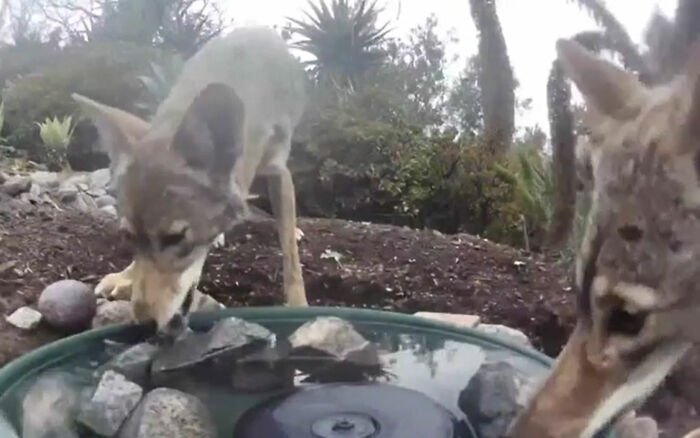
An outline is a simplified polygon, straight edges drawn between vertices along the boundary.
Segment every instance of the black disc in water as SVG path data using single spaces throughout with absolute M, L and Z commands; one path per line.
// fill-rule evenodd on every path
M 455 419 L 451 413 L 430 398 L 418 392 L 388 384 L 330 384 L 302 390 L 282 399 L 255 408 L 245 414 L 236 427 L 235 438 L 425 438 L 456 438 Z

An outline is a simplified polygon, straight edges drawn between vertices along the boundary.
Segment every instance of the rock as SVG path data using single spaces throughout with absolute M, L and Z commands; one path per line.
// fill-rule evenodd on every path
M 222 356 L 232 360 L 252 353 L 271 346 L 275 343 L 275 335 L 264 327 L 255 323 L 251 323 L 235 317 L 229 317 L 219 321 L 206 333 L 189 332 L 169 346 L 161 349 L 154 360 L 152 368 L 152 373 L 161 373 L 190 367 L 211 358 Z
M 73 424 L 79 408 L 80 398 L 80 393 L 68 374 L 55 372 L 41 376 L 31 387 L 26 394 L 22 403 L 22 438 L 79 438 Z
M 41 195 L 45 190 L 45 188 L 44 188 L 38 184 L 34 183 L 32 183 L 29 190 L 28 194 L 32 196 L 32 197 L 39 198 Z
M 96 313 L 92 320 L 91 327 L 96 328 L 102 327 L 107 325 L 129 323 L 135 322 L 134 321 L 131 304 L 129 301 L 121 300 L 114 301 L 105 301 L 97 305 Z
M 477 326 L 480 322 L 480 317 L 476 315 L 447 313 L 425 312 L 415 312 L 414 316 L 430 319 L 462 327 L 472 328 Z
M 0 184 L 3 184 L 11 177 L 5 173 L 1 171 L 0 172 Z
M 2 187 L 2 191 L 8 195 L 14 197 L 26 192 L 28 192 L 31 186 L 31 181 L 29 178 L 18 176 L 13 176 L 3 183 Z
M 67 184 L 65 183 L 57 190 L 56 195 L 59 201 L 67 203 L 75 201 L 76 198 L 79 191 L 76 185 L 71 184 Z
M 461 410 L 469 417 L 481 438 L 500 438 L 504 436 L 510 424 L 522 408 L 518 403 L 518 395 L 517 372 L 511 365 L 505 362 L 483 364 L 469 382 L 467 386 L 459 395 L 458 404 Z
M 483 332 L 505 340 L 512 343 L 516 343 L 528 347 L 533 347 L 528 337 L 522 331 L 502 325 L 494 324 L 479 324 L 476 329 Z
M 203 293 L 198 290 L 195 290 L 193 297 L 191 306 L 189 311 L 213 311 L 220 310 L 226 307 L 209 295 Z
M 111 177 L 109 168 L 105 168 L 91 172 L 89 178 L 89 184 L 91 188 L 96 189 L 105 189 L 109 184 Z
M 55 327 L 63 330 L 72 331 L 82 330 L 88 328 L 96 312 L 96 298 L 87 284 L 73 280 L 61 280 L 46 287 L 39 296 L 38 307 L 46 322 Z
M 110 370 L 104 373 L 91 399 L 82 406 L 77 420 L 101 436 L 112 436 L 116 434 L 133 409 L 137 406 L 142 397 L 143 391 L 139 385 L 129 381 L 122 375 Z
M 103 366 L 103 370 L 111 370 L 123 375 L 129 380 L 143 386 L 147 383 L 152 361 L 159 347 L 149 343 L 144 342 L 133 346 L 122 352 L 113 358 Z
M 6 321 L 10 324 L 20 329 L 29 330 L 36 328 L 41 321 L 42 317 L 41 313 L 29 307 L 25 306 L 17 309 L 10 315 L 6 317 Z
M 213 438 L 217 436 L 217 431 L 211 415 L 206 406 L 196 397 L 177 390 L 165 388 L 158 388 L 148 393 L 131 416 L 118 435 L 119 438 Z
M 45 189 L 56 188 L 59 184 L 59 177 L 58 173 L 53 172 L 41 171 L 37 171 L 30 174 L 30 178 L 31 182 Z
M 615 435 L 616 438 L 658 438 L 659 434 L 657 423 L 653 418 L 647 417 L 637 417 L 631 416 L 624 419 L 617 424 L 614 429 Z
M 92 197 L 86 193 L 80 191 L 76 196 L 74 203 L 75 208 L 82 212 L 87 213 L 93 212 L 98 209 L 97 205 Z
M 116 205 L 116 201 L 117 202 L 115 198 L 109 195 L 104 194 L 100 196 L 95 199 L 95 202 L 99 209 L 108 206 L 112 206 Z
M 294 360 L 298 358 L 304 363 L 315 368 L 318 364 L 314 364 L 307 359 L 311 358 L 317 358 L 322 361 L 341 362 L 349 363 L 360 366 L 376 367 L 380 364 L 376 345 L 368 341 L 354 329 L 351 323 L 336 317 L 319 317 L 304 324 L 289 336 L 292 349 L 289 356 Z M 302 365 L 301 369 L 311 372 Z
M 118 215 L 117 211 L 115 207 L 111 205 L 108 205 L 101 208 L 100 207 L 100 211 L 109 215 L 113 217 L 117 217 Z

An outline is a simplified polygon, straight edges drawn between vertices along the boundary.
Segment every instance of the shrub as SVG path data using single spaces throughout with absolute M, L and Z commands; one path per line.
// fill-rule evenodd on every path
M 42 123 L 37 123 L 39 130 L 39 134 L 44 146 L 49 169 L 64 169 L 68 167 L 67 158 L 67 148 L 71 140 L 74 128 L 71 116 L 67 116 L 60 120 L 56 117 L 52 118 L 48 118 Z
M 138 47 L 127 43 L 91 43 L 64 49 L 54 64 L 12 82 L 3 92 L 5 104 L 8 139 L 15 148 L 26 151 L 31 159 L 41 162 L 48 160 L 35 122 L 51 117 L 77 116 L 77 107 L 69 95 L 75 91 L 107 104 L 139 113 L 134 103 L 140 99 L 144 89 L 136 77 L 146 72 L 150 62 L 158 57 L 158 53 L 151 49 Z M 92 149 L 96 137 L 86 123 L 77 123 L 74 140 L 68 147 L 68 159 L 72 167 L 78 170 L 87 170 L 94 166 L 95 156 L 101 156 Z M 103 158 L 101 165 L 106 163 L 107 158 Z

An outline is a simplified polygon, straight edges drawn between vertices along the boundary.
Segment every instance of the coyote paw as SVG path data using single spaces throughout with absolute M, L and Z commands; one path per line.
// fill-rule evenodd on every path
M 307 300 L 305 291 L 304 287 L 293 287 L 286 293 L 286 301 L 285 305 L 289 307 L 308 307 L 309 305 Z
M 95 294 L 109 299 L 122 300 L 129 300 L 131 296 L 132 279 L 127 275 L 121 272 L 118 273 L 108 274 L 99 282 L 95 289 Z
M 217 236 L 212 245 L 213 247 L 217 249 L 221 248 L 225 246 L 225 235 L 222 233 Z

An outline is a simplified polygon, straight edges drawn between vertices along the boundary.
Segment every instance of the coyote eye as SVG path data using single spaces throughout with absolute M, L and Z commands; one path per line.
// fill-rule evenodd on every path
M 173 233 L 162 235 L 160 238 L 160 242 L 161 248 L 165 248 L 172 247 L 176 246 L 183 242 L 185 238 L 185 231 L 178 233 Z

